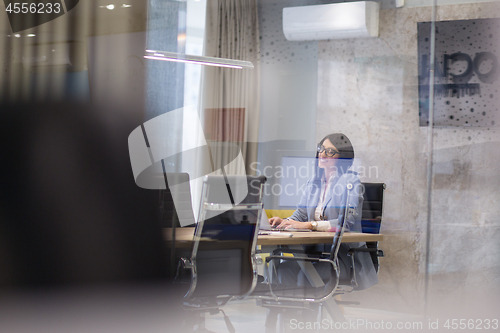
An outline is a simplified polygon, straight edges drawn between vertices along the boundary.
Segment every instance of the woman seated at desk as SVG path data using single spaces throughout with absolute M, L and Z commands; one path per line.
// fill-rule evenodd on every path
M 349 198 L 349 207 L 345 224 L 344 231 L 361 232 L 361 216 L 363 196 L 360 190 L 362 186 L 356 172 L 350 170 L 354 157 L 354 150 L 350 141 L 343 133 L 334 133 L 323 138 L 317 147 L 315 175 L 308 182 L 297 209 L 289 218 L 283 219 L 276 217 L 270 218 L 270 224 L 279 228 L 309 229 L 315 231 L 333 231 L 337 227 L 339 215 L 343 214 L 343 208 L 347 193 L 347 184 L 353 184 L 353 189 Z M 358 290 L 370 287 L 378 282 L 377 274 L 369 253 L 363 252 L 355 252 L 355 270 Z M 278 278 L 282 284 L 305 286 L 308 284 L 298 264 L 293 261 L 285 261 L 278 266 Z M 366 246 L 365 243 L 342 243 L 339 250 L 338 257 L 340 276 L 340 281 L 348 281 L 351 270 L 351 260 L 347 255 L 349 249 Z M 325 252 L 330 252 L 332 244 L 304 245 L 306 251 Z M 319 263 L 314 266 L 322 278 L 327 280 L 331 275 L 331 266 Z

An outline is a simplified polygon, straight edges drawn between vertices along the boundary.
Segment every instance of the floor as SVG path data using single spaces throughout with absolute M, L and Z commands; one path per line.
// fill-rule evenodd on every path
M 363 308 L 359 306 L 344 306 L 343 309 L 347 323 L 342 330 L 341 323 L 335 323 L 327 316 L 317 324 L 316 329 L 318 332 L 339 331 L 345 331 L 360 332 L 376 330 L 380 331 L 391 330 L 397 332 L 423 331 L 427 328 L 428 324 L 423 317 L 401 313 L 389 312 Z M 246 333 L 265 332 L 265 321 L 268 310 L 256 305 L 256 300 L 238 300 L 231 302 L 223 308 L 224 311 L 231 321 L 237 333 Z M 206 315 L 206 329 L 215 332 L 229 332 L 225 323 L 223 314 L 219 313 L 218 315 Z M 302 322 L 292 319 L 290 322 L 290 332 L 301 332 L 309 325 L 314 325 L 314 322 Z

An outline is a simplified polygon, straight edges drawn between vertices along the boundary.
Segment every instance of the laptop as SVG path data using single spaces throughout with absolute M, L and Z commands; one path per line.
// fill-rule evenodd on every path
M 261 215 L 260 223 L 258 228 L 262 231 L 275 232 L 279 233 L 280 232 L 309 232 L 313 230 L 305 229 L 297 229 L 293 228 L 283 229 L 277 229 L 277 228 L 270 225 L 269 220 L 265 211 L 265 209 L 263 209 Z

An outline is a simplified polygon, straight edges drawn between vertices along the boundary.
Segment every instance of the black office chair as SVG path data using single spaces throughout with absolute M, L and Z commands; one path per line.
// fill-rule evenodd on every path
M 202 314 L 206 313 L 215 314 L 219 312 L 223 313 L 229 331 L 234 333 L 234 328 L 228 318 L 220 308 L 233 298 L 242 298 L 250 294 L 256 285 L 257 277 L 257 270 L 255 260 L 255 253 L 259 221 L 262 210 L 262 188 L 266 179 L 263 175 L 259 177 L 245 176 L 205 176 L 203 187 L 199 221 L 196 226 L 190 258 L 181 258 L 182 267 L 189 269 L 191 273 L 190 287 L 184 298 L 184 306 L 186 310 L 193 312 L 191 325 L 197 326 L 198 330 L 204 330 L 204 319 Z
M 386 187 L 386 183 L 362 183 L 364 190 L 363 199 L 363 206 L 361 224 L 363 233 L 379 234 L 382 220 L 383 206 L 383 197 Z M 358 285 L 355 272 L 355 257 L 354 253 L 359 252 L 369 252 L 375 268 L 375 270 L 378 274 L 379 266 L 379 258 L 385 256 L 382 250 L 378 249 L 378 242 L 366 242 L 366 247 L 355 248 L 351 248 L 348 253 L 351 259 L 351 272 L 349 281 L 341 281 L 340 284 L 350 285 L 355 290 L 357 289 Z

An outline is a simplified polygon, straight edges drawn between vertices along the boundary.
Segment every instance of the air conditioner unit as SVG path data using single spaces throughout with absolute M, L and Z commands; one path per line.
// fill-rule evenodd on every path
M 379 12 L 380 6 L 378 2 L 370 1 L 362 1 L 358 2 L 349 2 L 311 6 L 289 7 L 283 9 L 283 29 L 286 39 L 290 41 L 320 40 L 329 39 L 359 38 L 374 37 L 378 37 L 379 23 Z

